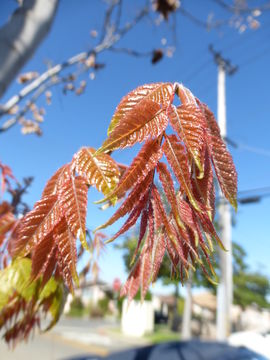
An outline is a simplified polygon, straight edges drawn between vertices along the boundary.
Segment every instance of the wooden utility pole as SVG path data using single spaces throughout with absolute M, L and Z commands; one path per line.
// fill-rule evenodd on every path
M 219 251 L 220 277 L 217 294 L 217 340 L 224 340 L 229 336 L 231 329 L 231 309 L 233 301 L 233 274 L 232 263 L 231 214 L 229 204 L 220 191 L 220 203 L 218 207 L 219 217 L 220 237 L 227 251 L 225 253 L 221 248 Z M 218 100 L 217 105 L 218 109 L 217 114 L 218 123 L 220 128 L 221 136 L 225 139 L 227 134 L 226 123 L 226 74 L 232 75 L 237 71 L 237 67 L 231 65 L 230 61 L 224 59 L 219 52 L 214 51 L 213 47 L 211 45 L 209 49 L 214 56 L 214 60 L 218 67 Z

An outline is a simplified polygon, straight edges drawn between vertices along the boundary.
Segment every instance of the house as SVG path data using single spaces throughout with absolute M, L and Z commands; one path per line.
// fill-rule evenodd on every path
M 111 285 L 101 280 L 98 279 L 94 281 L 92 280 L 84 280 L 80 282 L 80 286 L 74 290 L 74 296 L 72 296 L 69 292 L 64 309 L 65 314 L 69 313 L 71 303 L 74 297 L 78 297 L 82 300 L 84 306 L 86 307 L 90 305 L 96 306 L 99 300 L 105 298 L 106 296 L 113 297 L 113 289 Z

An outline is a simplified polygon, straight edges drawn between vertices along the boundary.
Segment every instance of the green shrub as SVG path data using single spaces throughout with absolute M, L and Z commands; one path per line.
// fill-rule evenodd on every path
M 70 306 L 70 310 L 68 314 L 70 316 L 74 316 L 76 317 L 83 316 L 84 312 L 84 306 L 82 301 L 81 298 L 77 297 L 75 297 L 72 301 Z
M 148 291 L 145 296 L 144 299 L 146 301 L 151 301 L 152 299 L 152 295 L 150 291 Z M 136 295 L 135 294 L 134 300 L 136 300 L 140 301 L 141 299 L 141 291 L 139 290 Z
M 107 297 L 105 297 L 99 300 L 97 305 L 100 310 L 104 313 L 104 315 L 108 313 L 109 311 L 109 303 L 110 299 Z

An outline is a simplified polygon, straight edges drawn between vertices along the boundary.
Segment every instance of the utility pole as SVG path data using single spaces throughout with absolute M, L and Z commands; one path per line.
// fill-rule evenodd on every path
M 217 294 L 217 339 L 221 341 L 226 339 L 229 335 L 231 330 L 231 309 L 233 301 L 233 275 L 232 262 L 231 215 L 229 203 L 220 192 L 221 201 L 218 207 L 219 217 L 220 237 L 227 251 L 225 252 L 221 249 L 219 249 L 220 272 L 220 277 Z M 218 114 L 217 118 L 222 138 L 225 139 L 227 134 L 226 127 L 226 74 L 232 75 L 237 71 L 237 67 L 231 65 L 230 61 L 223 58 L 220 53 L 215 51 L 210 44 L 209 49 L 214 56 L 214 60 L 218 67 L 218 100 L 217 105 L 218 109 L 217 114 Z
M 192 287 L 193 273 L 191 269 L 189 272 L 189 277 L 186 283 L 185 290 L 186 288 L 186 293 L 184 306 L 183 319 L 182 325 L 181 340 L 189 340 L 192 336 L 191 328 L 192 308 Z

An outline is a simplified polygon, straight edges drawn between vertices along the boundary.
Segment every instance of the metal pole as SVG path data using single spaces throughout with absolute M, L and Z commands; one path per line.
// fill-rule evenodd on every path
M 219 207 L 219 217 L 220 235 L 227 252 L 220 249 L 219 251 L 220 267 L 220 279 L 217 294 L 217 340 L 224 340 L 229 336 L 231 328 L 231 309 L 233 297 L 233 282 L 232 259 L 231 228 L 231 214 L 229 204 L 220 193 L 221 199 Z M 226 138 L 226 107 L 225 84 L 225 76 L 226 72 L 225 65 L 221 60 L 218 65 L 218 122 L 222 137 Z

